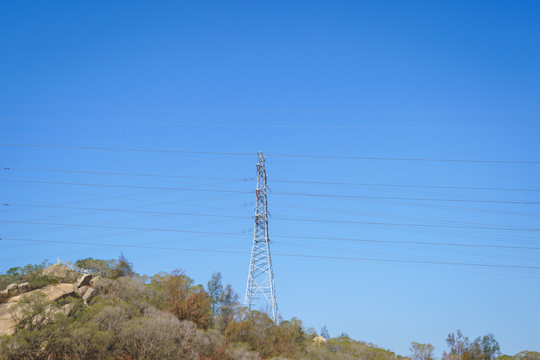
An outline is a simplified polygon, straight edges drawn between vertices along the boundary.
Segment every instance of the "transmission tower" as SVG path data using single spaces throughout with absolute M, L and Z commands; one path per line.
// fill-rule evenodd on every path
M 271 317 L 276 324 L 278 320 L 278 312 L 270 250 L 270 242 L 268 232 L 267 191 L 267 181 L 265 165 L 265 158 L 262 152 L 258 152 L 256 197 L 254 233 L 250 264 L 245 297 L 244 306 L 251 310 L 253 306 L 257 304 L 260 299 L 266 299 L 271 307 Z

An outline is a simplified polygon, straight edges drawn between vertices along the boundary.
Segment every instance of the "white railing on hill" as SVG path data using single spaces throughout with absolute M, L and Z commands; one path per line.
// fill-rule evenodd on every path
M 66 266 L 67 267 L 74 271 L 84 274 L 91 274 L 93 275 L 98 273 L 97 271 L 88 269 L 80 268 L 76 266 L 70 262 L 61 260 L 58 257 L 57 262 L 57 264 Z

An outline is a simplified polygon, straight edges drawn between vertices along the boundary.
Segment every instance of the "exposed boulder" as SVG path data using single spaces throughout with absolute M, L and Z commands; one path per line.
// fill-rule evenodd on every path
M 30 286 L 28 282 L 23 283 L 19 284 L 17 290 L 18 290 L 18 294 L 22 294 L 28 292 L 30 290 Z
M 39 327 L 53 323 L 55 320 L 55 315 L 59 314 L 63 314 L 69 317 L 73 313 L 75 309 L 75 305 L 71 303 L 66 304 L 61 307 L 55 306 L 52 302 L 44 308 L 44 311 L 31 319 L 31 323 L 28 323 L 23 327 L 27 329 L 34 327 Z M 20 313 L 14 312 L 16 317 L 21 315 L 21 311 Z
M 78 289 L 78 293 L 82 296 L 84 296 L 87 291 L 90 287 L 88 286 L 83 286 Z
M 104 279 L 102 279 L 99 275 L 95 275 L 90 281 L 90 286 L 94 287 L 98 287 L 99 285 L 103 285 L 105 283 Z
M 11 297 L 8 301 L 0 306 L 0 336 L 2 335 L 13 334 L 15 323 L 9 309 L 13 306 L 17 305 L 21 300 L 38 292 L 45 295 L 44 301 L 53 302 L 70 295 L 74 295 L 75 291 L 72 284 L 61 283 L 63 284 L 49 285 L 43 288 L 27 292 L 23 294 Z
M 93 276 L 90 274 L 84 274 L 80 276 L 76 283 L 78 289 L 84 286 L 89 286 Z
M 82 298 L 86 305 L 89 305 L 90 301 L 100 292 L 95 288 L 91 287 L 89 287 L 86 291 Z
M 7 294 L 8 296 L 12 296 L 17 295 L 18 284 L 11 284 L 7 286 L 6 291 L 7 289 Z
M 8 300 L 8 304 L 10 303 L 14 303 L 18 302 L 25 297 L 37 292 L 41 292 L 46 296 L 45 300 L 50 302 L 55 301 L 67 296 L 74 294 L 74 290 L 72 284 L 63 283 L 59 284 L 53 285 L 48 285 L 40 289 L 35 290 L 13 297 Z
M 75 308 L 75 307 L 73 304 L 69 303 L 62 306 L 61 311 L 64 314 L 69 317 L 73 312 Z
M 12 304 L 3 304 L 1 305 L 0 306 L 0 336 L 5 335 L 12 334 L 14 331 L 13 326 L 14 328 L 14 322 L 9 311 L 8 310 L 11 305 Z
M 6 302 L 11 297 L 25 293 L 29 291 L 30 290 L 30 286 L 28 282 L 24 282 L 26 283 L 16 284 L 12 284 L 8 285 L 6 289 L 1 291 L 0 292 L 0 304 Z
M 59 280 L 63 282 L 74 282 L 78 277 L 78 273 L 63 265 L 59 264 L 55 264 L 43 269 L 42 274 Z

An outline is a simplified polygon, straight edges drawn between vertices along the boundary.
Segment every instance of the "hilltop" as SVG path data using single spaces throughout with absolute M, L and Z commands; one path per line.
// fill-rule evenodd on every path
M 71 266 L 42 264 L 10 269 L 0 277 L 0 360 L 17 359 L 188 359 L 243 360 L 270 359 L 339 359 L 398 360 L 410 359 L 368 343 L 351 339 L 345 334 L 331 339 L 324 328 L 320 335 L 312 328 L 305 328 L 299 319 L 283 320 L 277 325 L 264 313 L 246 310 L 238 302 L 238 296 L 229 284 L 223 285 L 220 273 L 215 273 L 205 287 L 197 284 L 180 269 L 171 273 L 160 273 L 150 277 L 135 274 L 129 262 L 122 256 L 117 260 L 82 259 Z M 449 360 L 492 360 L 498 356 L 498 344 L 493 337 L 470 341 L 459 332 L 448 354 L 442 355 Z M 432 345 L 412 343 L 412 360 L 434 360 Z M 539 360 L 540 354 L 533 352 L 523 352 L 513 357 L 499 356 L 500 360 Z M 73 271 L 77 267 L 87 269 L 88 275 Z

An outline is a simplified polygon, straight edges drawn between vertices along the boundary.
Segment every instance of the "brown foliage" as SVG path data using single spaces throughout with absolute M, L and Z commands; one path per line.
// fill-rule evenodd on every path
M 185 298 L 180 305 L 180 314 L 179 319 L 193 321 L 199 328 L 206 329 L 211 325 L 212 320 L 211 303 L 210 298 L 207 292 L 203 290 L 199 290 Z
M 175 270 L 171 275 L 165 278 L 163 285 L 167 292 L 168 298 L 166 309 L 173 314 L 180 320 L 186 320 L 193 321 L 199 328 L 206 329 L 211 325 L 212 321 L 211 299 L 206 291 L 199 287 L 192 286 L 192 280 L 179 270 Z

